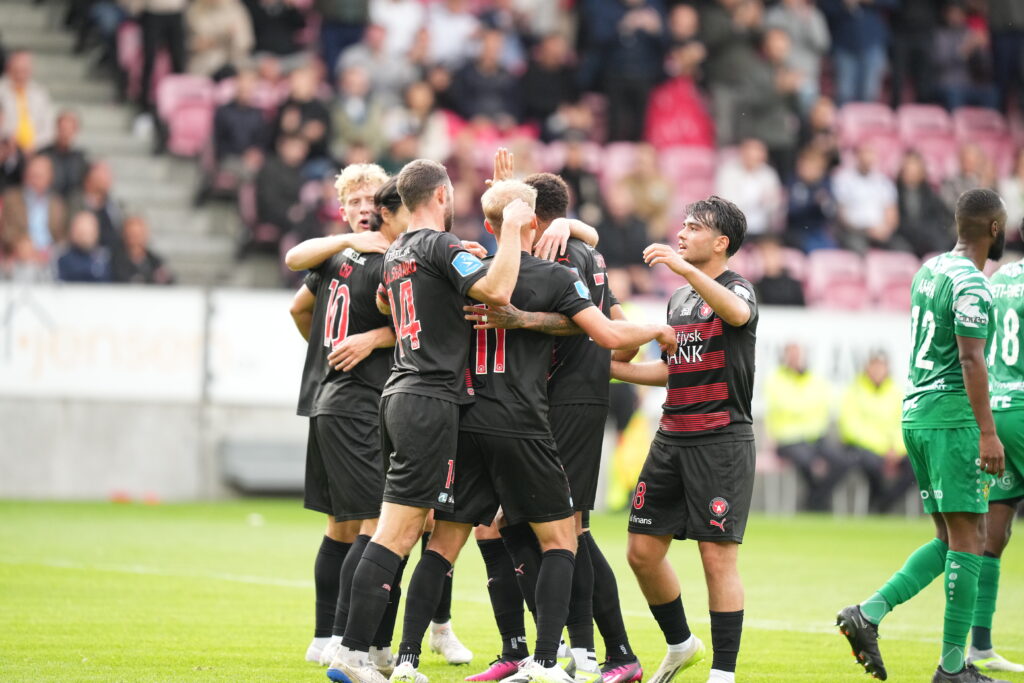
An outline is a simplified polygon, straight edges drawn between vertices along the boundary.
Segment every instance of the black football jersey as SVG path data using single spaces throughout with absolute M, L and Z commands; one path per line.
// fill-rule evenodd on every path
M 308 273 L 305 283 L 316 297 L 303 376 L 303 387 L 300 397 L 299 414 L 311 416 L 324 415 L 365 415 L 378 413 L 380 395 L 390 369 L 391 349 L 376 349 L 348 373 L 330 368 L 327 359 L 329 354 L 349 336 L 390 325 L 390 319 L 377 310 L 375 300 L 383 254 L 361 254 L 348 248 L 326 260 Z
M 430 229 L 423 229 L 401 235 L 386 252 L 380 278 L 390 305 L 397 339 L 391 373 L 383 394 L 408 393 L 438 398 L 459 403 L 469 403 L 473 399 L 468 390 L 466 372 L 471 326 L 464 318 L 463 306 L 471 302 L 467 297 L 468 290 L 487 272 L 484 263 L 462 247 L 460 240 L 452 234 Z
M 548 389 L 549 405 L 578 404 L 608 405 L 611 351 L 599 346 L 586 335 L 556 338 Z M 596 250 L 581 240 L 570 238 L 565 255 L 558 258 L 558 262 L 575 272 L 580 279 L 590 291 L 593 303 L 608 317 L 613 305 L 618 304 L 609 286 L 604 257 Z
M 522 330 L 473 330 L 469 368 L 476 400 L 464 413 L 460 421 L 460 430 L 499 434 L 519 438 L 551 438 L 548 414 L 547 380 L 555 337 L 537 332 Z M 517 284 L 511 298 L 511 304 L 522 310 L 557 312 L 570 317 L 593 305 L 589 291 L 573 272 L 565 267 L 523 252 Z
M 678 350 L 673 356 L 663 356 L 668 366 L 667 396 L 658 432 L 660 436 L 692 443 L 753 439 L 751 403 L 754 376 L 756 331 L 758 310 L 752 285 L 735 272 L 727 270 L 715 280 L 741 297 L 751 308 L 751 317 L 745 326 L 736 327 L 726 324 L 690 285 L 683 286 L 672 295 L 668 304 L 667 321 L 676 331 Z

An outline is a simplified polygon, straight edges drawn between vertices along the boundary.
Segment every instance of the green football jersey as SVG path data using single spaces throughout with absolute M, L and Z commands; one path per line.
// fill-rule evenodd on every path
M 992 295 L 985 277 L 968 258 L 946 252 L 927 261 L 915 276 L 911 290 L 911 322 L 912 354 L 910 359 L 909 386 L 903 405 L 903 425 L 905 429 L 922 428 L 949 428 L 977 425 L 966 393 L 956 336 L 986 339 L 990 336 L 990 314 Z
M 993 276 L 990 285 L 993 296 L 993 331 L 988 357 L 991 403 L 993 410 L 1024 409 L 1024 360 L 1021 355 L 1022 334 L 1021 321 L 1024 316 L 1024 260 L 1002 266 Z

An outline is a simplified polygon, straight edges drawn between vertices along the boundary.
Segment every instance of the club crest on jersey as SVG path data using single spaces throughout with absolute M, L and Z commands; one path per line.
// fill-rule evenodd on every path
M 713 310 L 711 306 L 705 302 L 698 309 L 698 316 L 703 319 L 706 319 L 711 317 L 713 313 Z
M 709 508 L 712 513 L 717 517 L 722 517 L 729 511 L 729 504 L 723 497 L 715 497 L 710 501 Z
M 590 294 L 589 290 L 581 281 L 577 280 L 574 284 L 577 292 L 581 298 L 590 298 Z
M 593 277 L 595 286 L 602 286 L 605 282 L 605 273 L 594 273 Z
M 451 262 L 454 269 L 463 277 L 467 277 L 479 271 L 483 266 L 482 261 L 468 252 L 463 251 L 458 253 Z

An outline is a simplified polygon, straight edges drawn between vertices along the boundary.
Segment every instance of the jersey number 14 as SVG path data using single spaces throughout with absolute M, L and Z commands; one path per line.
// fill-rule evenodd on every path
M 421 330 L 421 324 L 416 316 L 415 303 L 413 295 L 413 286 L 411 280 L 404 280 L 400 283 L 399 290 L 400 306 L 396 306 L 393 290 L 389 287 L 388 296 L 393 320 L 397 334 L 400 355 L 405 356 L 405 346 L 403 342 L 407 339 L 411 350 L 419 349 L 420 345 L 419 335 Z

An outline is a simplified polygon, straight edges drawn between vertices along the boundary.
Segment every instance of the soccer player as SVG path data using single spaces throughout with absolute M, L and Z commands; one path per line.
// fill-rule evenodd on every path
M 687 280 L 670 298 L 666 315 L 677 336 L 679 350 L 659 361 L 635 364 L 612 361 L 612 377 L 633 383 L 669 387 L 662 417 L 635 489 L 629 525 L 628 559 L 652 613 L 665 637 L 669 650 L 649 682 L 665 683 L 704 657 L 704 644 L 688 629 L 678 579 L 666 556 L 673 538 L 697 540 L 708 588 L 713 657 L 709 682 L 733 682 L 743 622 L 743 588 L 737 566 L 738 548 L 742 541 L 752 493 L 755 459 L 751 404 L 758 309 L 751 283 L 727 268 L 727 259 L 741 247 L 747 227 L 743 213 L 732 203 L 714 196 L 691 205 L 678 238 L 678 251 L 660 243 L 648 246 L 642 255 L 649 266 L 663 264 Z
M 499 306 L 508 303 L 519 271 L 519 240 L 514 231 L 500 240 L 497 253 L 489 270 L 450 233 L 453 220 L 452 184 L 443 165 L 422 158 L 405 165 L 398 177 L 398 191 L 410 214 L 408 230 L 386 252 L 377 305 L 392 314 L 397 341 L 392 369 L 381 399 L 380 420 L 383 451 L 389 462 L 379 523 L 354 573 L 351 605 L 341 649 L 328 670 L 329 679 L 349 683 L 379 683 L 385 679 L 373 666 L 367 654 L 375 631 L 388 604 L 397 571 L 421 533 L 428 508 L 451 511 L 460 406 L 471 401 L 466 382 L 469 333 L 461 312 L 466 296 Z M 508 207 L 507 221 L 517 226 L 532 220 L 532 210 L 520 203 Z
M 373 509 L 374 482 L 382 477 L 379 455 L 374 447 L 377 427 L 368 423 L 367 415 L 375 414 L 381 387 L 372 399 L 363 393 L 349 401 L 348 394 L 373 383 L 382 385 L 387 373 L 386 351 L 382 351 L 356 375 L 331 370 L 327 357 L 338 347 L 365 349 L 364 356 L 372 351 L 372 344 L 394 345 L 387 319 L 374 310 L 375 284 L 368 292 L 355 292 L 366 297 L 370 311 L 348 325 L 353 283 L 344 278 L 331 280 L 344 264 L 359 277 L 366 260 L 379 264 L 390 240 L 387 236 L 368 230 L 375 192 L 388 178 L 378 165 L 362 164 L 348 166 L 335 182 L 344 215 L 353 232 L 309 241 L 294 247 L 286 256 L 286 264 L 294 270 L 312 269 L 292 302 L 291 313 L 301 334 L 309 341 L 301 384 L 298 414 L 310 418 L 306 468 L 305 507 L 328 514 L 327 528 L 315 561 L 316 622 L 314 638 L 306 652 L 307 661 L 319 661 L 329 642 L 339 598 L 339 589 L 343 564 L 365 519 L 378 516 Z M 348 476 L 368 474 L 370 478 L 365 498 L 354 498 L 345 483 Z M 365 444 L 352 444 L 343 436 L 351 428 L 374 440 Z M 336 293 L 341 282 L 347 295 L 341 297 Z M 362 256 L 357 252 L 377 252 Z
M 971 647 L 968 658 L 978 669 L 989 671 L 1024 672 L 1024 665 L 1008 661 L 994 650 L 992 638 L 992 618 L 995 611 L 1000 571 L 1000 558 L 1009 541 L 1014 517 L 1024 496 L 1024 376 L 1024 363 L 1021 359 L 1022 328 L 1021 321 L 1024 316 L 1024 260 L 1002 266 L 991 278 L 990 285 L 993 295 L 993 330 L 988 359 L 991 403 L 997 433 L 1005 449 L 1005 473 L 994 482 L 989 495 L 989 510 L 986 522 L 986 538 L 972 627 Z
M 965 660 L 965 648 L 974 613 L 983 563 L 984 519 L 992 476 L 1003 472 L 1004 455 L 990 408 L 985 352 L 990 332 L 991 291 L 981 270 L 987 258 L 999 259 L 1005 240 L 1006 210 L 1001 198 L 989 189 L 965 191 L 958 199 L 955 214 L 959 241 L 953 249 L 924 263 L 912 282 L 910 387 L 904 398 L 903 434 L 926 512 L 933 517 L 937 537 L 914 551 L 895 575 L 864 602 L 841 609 L 836 623 L 849 642 L 854 656 L 868 673 L 884 681 L 888 677 L 877 643 L 877 626 L 892 609 L 914 596 L 943 573 L 945 612 L 940 660 L 932 679 L 934 683 L 992 681 Z
M 420 643 L 442 578 L 467 540 L 474 524 L 490 525 L 500 504 L 508 526 L 527 525 L 536 535 L 541 555 L 535 593 L 537 638 L 533 659 L 505 680 L 567 683 L 573 680 L 555 661 L 559 638 L 568 614 L 576 546 L 576 534 L 568 482 L 559 460 L 547 418 L 547 377 L 555 338 L 527 330 L 476 331 L 469 359 L 470 375 L 476 400 L 461 417 L 454 485 L 455 510 L 435 512 L 437 523 L 427 551 L 417 566 L 410 585 L 399 662 L 390 680 L 394 683 L 422 683 L 424 677 L 417 672 Z M 668 326 L 635 324 L 609 320 L 594 306 L 587 288 L 569 268 L 531 256 L 536 220 L 525 223 L 510 222 L 510 208 L 530 204 L 531 218 L 537 192 L 525 183 L 507 180 L 494 183 L 481 199 L 488 228 L 498 235 L 503 246 L 511 230 L 521 242 L 519 279 L 511 298 L 515 308 L 554 311 L 561 314 L 600 343 L 612 347 L 634 348 L 655 338 L 667 348 L 674 346 L 674 333 Z

